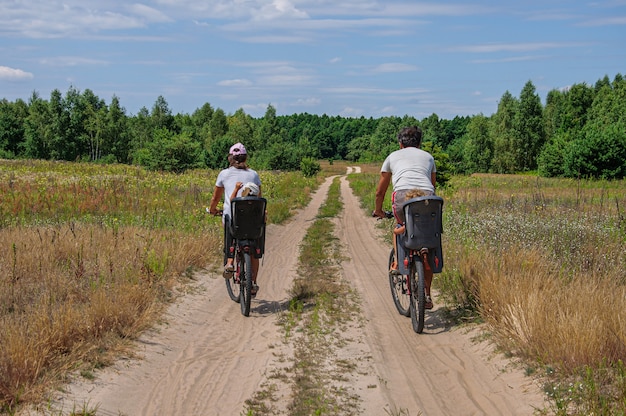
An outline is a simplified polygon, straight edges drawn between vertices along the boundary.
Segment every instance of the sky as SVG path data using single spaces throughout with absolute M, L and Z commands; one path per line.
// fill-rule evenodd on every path
M 150 110 L 160 95 L 164 98 L 173 114 L 191 114 L 206 103 L 231 115 L 239 109 L 254 117 L 262 117 L 271 104 L 278 115 L 309 114 L 350 117 L 412 116 L 421 119 L 436 113 L 442 119 L 481 114 L 492 115 L 505 91 L 518 98 L 525 84 L 531 80 L 543 104 L 549 91 L 583 83 L 593 85 L 605 76 L 626 75 L 626 0 L 581 1 L 577 0 L 486 0 L 421 2 L 406 0 L 147 0 L 0 0 L 0 99 L 28 101 L 34 91 L 47 100 L 55 88 L 65 95 L 71 87 L 83 92 L 88 88 L 108 104 L 115 95 L 128 115 L 136 115 L 143 106 Z

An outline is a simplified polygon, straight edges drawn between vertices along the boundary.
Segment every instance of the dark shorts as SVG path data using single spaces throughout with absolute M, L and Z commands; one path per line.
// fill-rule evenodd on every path
M 407 201 L 406 194 L 411 190 L 400 190 L 392 192 L 392 207 L 394 215 L 396 219 L 399 224 L 405 224 L 405 219 L 403 209 L 403 204 Z M 422 190 L 422 196 L 434 195 L 434 192 Z

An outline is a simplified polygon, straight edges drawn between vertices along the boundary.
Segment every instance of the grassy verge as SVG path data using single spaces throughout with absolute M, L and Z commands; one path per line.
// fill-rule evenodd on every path
M 356 415 L 361 413 L 358 396 L 350 391 L 348 379 L 355 366 L 353 359 L 344 357 L 338 352 L 346 341 L 346 327 L 355 324 L 354 319 L 359 316 L 360 307 L 356 299 L 356 294 L 348 284 L 342 280 L 338 266 L 342 260 L 340 246 L 334 234 L 333 219 L 343 208 L 339 190 L 339 180 L 335 179 L 330 188 L 326 203 L 321 207 L 316 220 L 309 228 L 300 248 L 299 265 L 299 276 L 295 279 L 291 292 L 290 309 L 283 314 L 280 321 L 285 333 L 285 342 L 293 346 L 293 356 L 285 367 L 271 376 L 266 385 L 247 402 L 247 415 L 267 415 L 284 414 L 297 415 L 330 414 Z M 279 384 L 286 385 L 291 394 L 287 404 L 281 403 L 276 394 Z
M 204 208 L 209 203 L 217 171 L 195 171 L 180 175 L 147 172 L 137 167 L 27 161 L 0 161 L 0 413 L 12 414 L 22 405 L 42 400 L 72 372 L 90 377 L 94 369 L 107 365 L 121 353 L 132 354 L 130 342 L 159 318 L 165 307 L 193 277 L 193 271 L 209 267 L 221 258 L 222 228 L 220 219 L 206 215 Z M 318 178 L 304 178 L 301 174 L 261 172 L 264 194 L 269 199 L 268 222 L 279 223 L 290 217 L 294 210 L 308 204 L 311 191 L 318 186 Z
M 449 313 L 456 317 L 483 321 L 488 324 L 489 334 L 505 353 L 521 358 L 526 364 L 526 373 L 542 377 L 551 405 L 549 410 L 557 415 L 626 414 L 626 380 L 623 360 L 626 356 L 626 222 L 626 181 L 598 181 L 550 179 L 516 175 L 477 175 L 453 178 L 449 188 L 439 192 L 444 198 L 444 256 L 446 263 L 443 273 L 435 276 L 434 284 L 446 301 Z M 377 174 L 349 175 L 352 189 L 363 200 L 365 211 L 371 211 Z

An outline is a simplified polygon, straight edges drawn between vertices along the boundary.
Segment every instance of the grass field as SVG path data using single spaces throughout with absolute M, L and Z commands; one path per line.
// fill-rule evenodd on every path
M 46 391 L 62 382 L 70 371 L 79 371 L 87 378 L 94 369 L 105 365 L 157 319 L 195 270 L 214 266 L 221 258 L 222 231 L 220 219 L 205 214 L 217 172 L 200 170 L 177 175 L 148 172 L 137 167 L 27 161 L 0 161 L 0 409 L 9 415 L 22 403 L 43 398 Z M 444 273 L 435 276 L 435 285 L 445 300 L 449 314 L 460 323 L 464 320 L 484 320 L 493 339 L 505 353 L 524 359 L 527 373 L 542 376 L 555 415 L 626 414 L 626 262 L 626 180 L 613 182 L 538 178 L 530 175 L 477 175 L 453 178 L 448 188 L 437 192 L 444 197 Z M 348 162 L 323 162 L 320 178 L 305 178 L 298 173 L 261 172 L 264 196 L 268 198 L 268 221 L 279 224 L 305 204 L 323 176 L 345 174 Z M 363 210 L 371 213 L 379 165 L 360 165 L 363 173 L 349 175 L 351 186 L 363 202 Z

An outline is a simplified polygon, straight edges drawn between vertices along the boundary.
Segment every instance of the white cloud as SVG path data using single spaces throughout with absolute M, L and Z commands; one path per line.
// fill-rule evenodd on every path
M 253 15 L 253 20 L 274 20 L 280 18 L 287 18 L 304 19 L 308 18 L 308 14 L 298 9 L 288 0 L 274 0 L 270 3 L 263 4 L 258 12 Z
M 380 73 L 388 73 L 405 72 L 414 71 L 418 69 L 416 66 L 407 64 L 399 63 L 386 63 L 379 65 L 373 69 L 373 72 Z
M 613 16 L 609 17 L 596 19 L 586 21 L 580 24 L 580 26 L 596 27 L 603 26 L 626 25 L 626 16 Z
M 58 56 L 60 57 L 44 58 L 40 58 L 39 63 L 43 65 L 62 67 L 67 67 L 89 65 L 108 65 L 107 61 L 86 58 L 73 56 Z
M 150 22 L 170 22 L 174 20 L 162 12 L 158 10 L 143 4 L 136 3 L 127 7 L 133 14 L 140 16 L 144 20 Z
M 251 84 L 253 83 L 249 80 L 245 79 L 233 79 L 229 80 L 223 80 L 217 83 L 217 85 L 221 86 L 230 87 L 245 87 L 253 85 Z
M 544 59 L 548 56 L 542 55 L 527 55 L 525 56 L 520 56 L 508 57 L 496 59 L 481 59 L 471 60 L 470 63 L 481 64 L 503 63 L 518 62 L 532 61 Z
M 578 47 L 586 45 L 580 43 L 540 42 L 531 42 L 529 43 L 491 43 L 479 45 L 473 45 L 453 47 L 448 49 L 448 51 L 453 52 L 485 53 L 504 52 L 523 52 L 570 47 Z
M 314 79 L 310 76 L 302 74 L 276 74 L 274 75 L 270 75 L 262 76 L 259 80 L 259 84 L 263 85 L 284 86 L 291 86 L 298 85 L 311 84 Z
M 315 106 L 320 105 L 321 101 L 319 98 L 309 97 L 311 98 L 302 99 L 298 99 L 295 103 L 294 105 L 299 106 Z
M 13 81 L 23 81 L 32 79 L 35 77 L 32 73 L 24 71 L 20 69 L 17 69 L 4 66 L 0 66 L 0 80 Z
M 358 108 L 350 107 L 345 107 L 340 111 L 340 115 L 344 117 L 355 117 L 359 116 L 363 114 L 363 110 Z
M 287 44 L 306 43 L 310 43 L 313 39 L 313 37 L 308 37 L 296 36 L 289 34 L 287 35 L 266 35 L 245 37 L 240 39 L 242 42 L 262 44 Z

